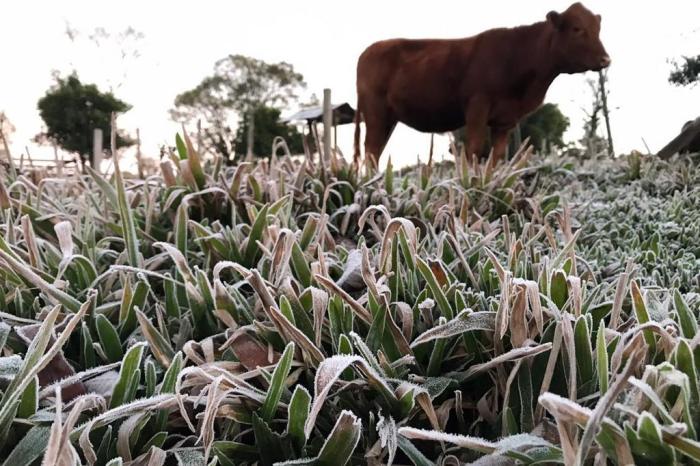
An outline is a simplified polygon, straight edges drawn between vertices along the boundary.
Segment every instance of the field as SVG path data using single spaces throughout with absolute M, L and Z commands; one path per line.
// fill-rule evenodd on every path
M 229 167 L 198 155 L 187 138 L 177 137 L 176 149 L 159 173 L 142 180 L 96 173 L 37 182 L 10 171 L 0 178 L 0 459 L 3 466 L 54 465 L 178 465 L 507 464 L 693 464 L 700 460 L 700 337 L 698 333 L 700 258 L 700 172 L 696 155 L 661 161 L 636 154 L 612 160 L 538 156 L 525 149 L 495 170 L 452 162 L 358 178 L 343 159 L 299 163 L 286 157 Z

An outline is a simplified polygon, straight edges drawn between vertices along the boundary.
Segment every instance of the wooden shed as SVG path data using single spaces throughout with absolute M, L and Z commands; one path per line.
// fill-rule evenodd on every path
M 316 141 L 318 141 L 318 134 L 316 129 L 316 125 L 323 122 L 323 106 L 304 108 L 290 116 L 282 119 L 283 122 L 292 123 L 300 123 L 305 122 L 309 132 L 309 136 L 313 136 Z M 337 150 L 337 126 L 347 124 L 354 123 L 355 111 L 347 102 L 340 104 L 332 105 L 333 113 L 333 123 L 334 145 Z

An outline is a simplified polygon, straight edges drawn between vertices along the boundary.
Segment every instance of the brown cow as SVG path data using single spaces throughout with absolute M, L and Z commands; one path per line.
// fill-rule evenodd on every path
M 430 39 L 419 40 L 395 39 L 377 42 L 369 46 L 359 58 L 357 68 L 357 111 L 355 121 L 355 162 L 359 160 L 360 119 L 366 123 L 365 150 L 366 159 L 376 166 L 380 156 L 396 124 L 401 122 L 421 132 L 442 133 L 466 126 L 468 155 L 476 154 L 481 150 L 490 126 L 493 143 L 494 157 L 498 160 L 504 155 L 509 133 L 519 120 L 540 106 L 551 83 L 561 73 L 576 73 L 606 68 L 611 61 L 599 37 L 601 18 L 576 2 L 562 13 L 549 12 L 544 21 L 521 27 L 491 29 L 472 37 L 448 40 Z

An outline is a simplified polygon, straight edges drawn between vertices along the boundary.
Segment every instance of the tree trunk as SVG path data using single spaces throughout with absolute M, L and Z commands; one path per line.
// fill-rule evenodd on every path
M 603 71 L 599 71 L 599 80 L 601 97 L 602 109 L 606 126 L 607 135 L 608 143 L 608 154 L 611 158 L 614 157 L 613 141 L 612 139 L 610 123 L 609 114 L 607 103 L 607 96 L 605 88 L 605 82 L 607 78 L 603 73 Z

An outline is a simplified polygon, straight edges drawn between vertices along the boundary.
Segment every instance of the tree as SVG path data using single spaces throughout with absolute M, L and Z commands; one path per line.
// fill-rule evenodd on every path
M 263 156 L 271 155 L 272 144 L 275 138 L 279 136 L 285 139 L 290 151 L 294 154 L 303 153 L 303 147 L 302 136 L 295 127 L 279 122 L 280 110 L 274 108 L 262 106 L 256 109 L 254 115 L 255 136 L 253 150 L 255 154 Z M 248 119 L 237 128 L 234 144 L 235 154 L 244 154 L 247 148 Z
M 285 62 L 269 63 L 253 58 L 240 55 L 230 55 L 215 63 L 213 74 L 204 78 L 200 84 L 176 97 L 171 115 L 177 121 L 188 124 L 202 121 L 202 142 L 208 150 L 215 150 L 223 155 L 228 160 L 232 160 L 233 152 L 236 146 L 231 128 L 233 121 L 242 122 L 247 119 L 261 107 L 265 107 L 280 110 L 296 99 L 298 90 L 306 86 L 302 75 L 296 72 L 291 64 Z
M 693 57 L 683 57 L 683 63 L 680 64 L 676 62 L 673 63 L 674 67 L 669 76 L 669 82 L 675 85 L 682 86 L 687 86 L 695 84 L 700 81 L 700 55 Z
M 579 141 L 584 149 L 583 155 L 593 156 L 605 152 L 611 155 L 612 149 L 612 140 L 609 131 L 607 140 L 599 134 L 599 128 L 601 124 L 601 113 L 606 127 L 609 128 L 609 120 L 606 116 L 606 101 L 604 93 L 604 84 L 607 79 L 605 75 L 599 75 L 599 79 L 588 78 L 587 82 L 590 88 L 592 98 L 590 110 L 583 109 L 586 115 L 584 122 L 584 133 L 583 138 Z M 578 153 L 577 148 L 572 151 Z
M 130 105 L 120 100 L 110 93 L 101 93 L 95 84 L 82 84 L 75 72 L 66 78 L 56 77 L 57 81 L 38 102 L 38 109 L 47 129 L 45 133 L 40 134 L 36 139 L 52 141 L 67 151 L 77 153 L 83 162 L 89 161 L 93 165 L 92 151 L 93 147 L 93 130 L 98 128 L 103 130 L 103 147 L 110 147 L 111 121 L 111 114 L 124 112 L 130 109 Z M 134 141 L 124 134 L 117 134 L 117 148 L 131 145 Z
M 569 119 L 561 112 L 556 104 L 550 103 L 546 103 L 529 115 L 521 122 L 521 135 L 523 140 L 529 136 L 530 142 L 538 152 L 544 151 L 549 152 L 553 146 L 560 147 L 564 146 L 563 136 L 569 125 Z

